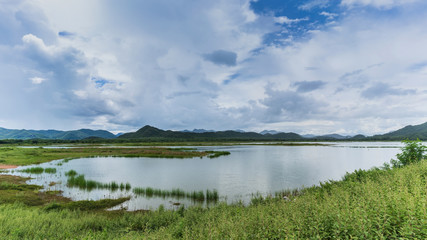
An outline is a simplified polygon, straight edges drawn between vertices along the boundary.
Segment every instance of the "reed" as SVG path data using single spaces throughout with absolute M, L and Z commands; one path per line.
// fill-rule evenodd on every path
M 209 201 L 218 201 L 219 197 L 218 192 L 215 188 L 213 191 L 207 190 L 206 191 L 206 199 Z
M 33 167 L 29 168 L 20 170 L 18 171 L 21 172 L 33 174 L 42 174 L 44 172 L 44 168 L 40 167 Z
M 73 177 L 77 175 L 77 172 L 74 170 L 69 170 L 69 171 L 65 173 L 65 176 Z
M 54 174 L 58 171 L 57 170 L 56 168 L 46 168 L 45 167 L 44 172 L 50 174 Z
M 206 190 L 206 194 L 202 191 L 185 192 L 184 190 L 177 188 L 171 189 L 173 190 L 168 190 L 156 189 L 149 187 L 143 188 L 137 187 L 132 189 L 134 194 L 143 196 L 148 197 L 158 197 L 167 198 L 167 197 L 180 199 L 187 198 L 185 199 L 190 199 L 194 201 L 203 202 L 203 201 L 214 202 L 218 201 L 219 197 L 217 190 Z
M 109 185 L 110 190 L 115 191 L 119 188 L 119 185 L 114 181 L 112 181 Z
M 119 189 L 119 187 L 121 191 L 126 190 L 124 189 L 129 190 L 131 187 L 129 183 L 123 184 L 124 183 L 118 184 L 117 182 L 113 181 L 109 183 L 103 183 L 92 180 L 86 180 L 83 174 L 76 176 L 77 173 L 74 170 L 71 170 L 65 174 L 69 177 L 67 181 L 67 186 L 70 187 L 77 187 L 77 188 L 90 191 L 94 189 L 107 189 L 111 191 L 115 191 Z

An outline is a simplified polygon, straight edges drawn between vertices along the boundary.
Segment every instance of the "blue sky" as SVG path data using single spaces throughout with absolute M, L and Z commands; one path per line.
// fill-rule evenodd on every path
M 307 134 L 321 134 L 330 133 L 371 135 L 391 131 L 406 125 L 427 122 L 427 43 L 427 2 L 422 0 L 266 0 L 172 1 L 168 0 L 126 1 L 100 0 L 87 1 L 29 0 L 2 0 L 0 4 L 0 101 L 0 126 L 5 128 L 48 129 L 70 129 L 85 128 L 104 129 L 116 132 L 135 130 L 147 124 L 161 128 L 177 130 L 199 128 L 220 130 L 241 129 L 248 131 L 261 131 L 266 129 Z

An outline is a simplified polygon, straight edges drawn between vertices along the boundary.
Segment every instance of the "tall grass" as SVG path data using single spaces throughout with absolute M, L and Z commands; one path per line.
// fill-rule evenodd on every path
M 211 190 L 213 191 L 208 190 L 206 191 L 206 195 L 203 191 L 199 191 L 185 192 L 184 190 L 177 188 L 171 190 L 167 190 L 157 189 L 149 187 L 143 188 L 135 187 L 137 188 L 133 188 L 133 190 L 134 194 L 143 196 L 148 197 L 177 198 L 178 199 L 190 199 L 194 201 L 203 202 L 203 201 L 214 202 L 218 201 L 219 197 L 217 190 Z
M 113 181 L 109 183 L 103 183 L 92 180 L 86 180 L 84 175 L 76 175 L 75 171 L 70 173 L 71 170 L 65 174 L 69 176 L 67 180 L 67 186 L 72 187 L 77 187 L 77 188 L 89 191 L 96 189 L 107 189 L 111 191 L 116 191 L 119 189 L 122 191 L 127 190 L 125 191 L 130 191 L 131 187 L 130 183 L 123 184 L 123 183 L 118 184 L 117 182 Z
M 51 174 L 55 174 L 57 170 L 56 168 L 48 168 L 36 167 L 32 167 L 30 168 L 19 170 L 17 171 L 21 172 L 33 174 L 40 174 L 44 173 Z
M 44 168 L 40 167 L 30 167 L 32 168 L 23 169 L 18 171 L 21 172 L 35 174 L 42 174 L 44 172 Z
M 54 174 L 58 171 L 57 170 L 56 168 L 46 168 L 45 167 L 44 172 L 50 174 Z
M 70 170 L 66 172 L 65 175 L 66 176 L 73 177 L 77 175 L 77 172 L 74 170 Z

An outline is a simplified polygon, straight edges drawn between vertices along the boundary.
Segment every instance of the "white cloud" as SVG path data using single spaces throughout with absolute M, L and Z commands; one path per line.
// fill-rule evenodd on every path
M 277 17 L 274 17 L 275 22 L 282 24 L 286 23 L 286 24 L 290 25 L 291 24 L 309 20 L 309 18 L 307 17 L 303 18 L 291 19 L 286 16 L 281 16 Z
M 314 8 L 323 8 L 329 5 L 329 1 L 331 0 L 311 0 L 307 2 L 300 6 L 299 5 L 299 9 L 306 10 L 310 10 Z
M 345 6 L 371 6 L 379 8 L 390 8 L 402 5 L 415 3 L 418 2 L 423 2 L 420 0 L 342 0 L 341 4 Z
M 320 12 L 322 13 L 318 13 L 323 16 L 324 16 L 328 19 L 331 20 L 338 16 L 338 14 L 334 13 L 327 12 L 325 11 Z
M 47 79 L 39 77 L 34 77 L 30 78 L 30 79 L 33 84 L 40 84 L 47 80 Z

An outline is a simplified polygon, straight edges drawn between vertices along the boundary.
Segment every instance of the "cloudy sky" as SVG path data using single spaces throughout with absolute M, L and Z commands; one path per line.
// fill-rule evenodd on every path
M 352 134 L 360 133 L 369 135 L 388 132 L 409 124 L 419 124 L 427 121 L 427 1 L 423 0 L 190 0 L 128 0 L 124 1 L 106 0 L 0 0 L 0 127 L 23 129 L 57 129 L 66 130 L 82 128 L 104 129 L 116 132 L 136 130 L 147 124 L 161 128 L 178 130 L 198 128 L 221 130 L 232 129 L 255 131 L 270 129 L 288 132 L 320 134 L 329 133 Z

